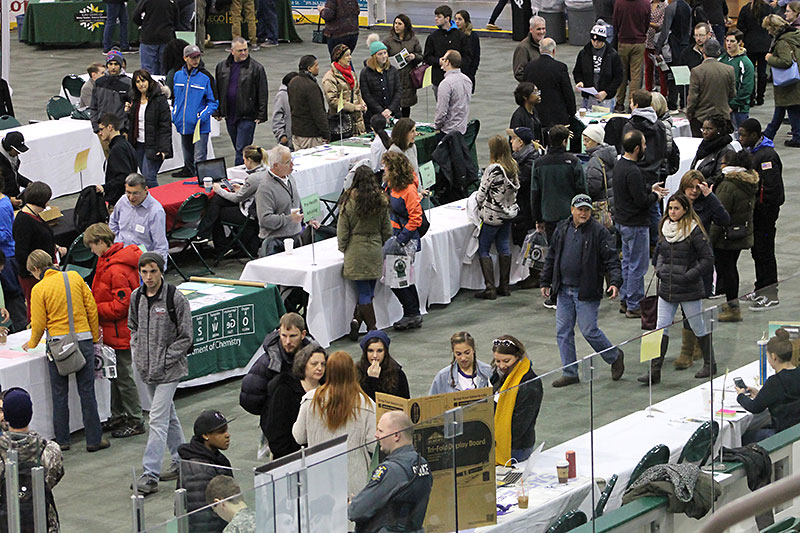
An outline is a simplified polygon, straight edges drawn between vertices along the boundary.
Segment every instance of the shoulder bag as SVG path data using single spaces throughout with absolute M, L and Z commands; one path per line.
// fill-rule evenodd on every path
M 613 222 L 610 211 L 608 196 L 608 191 L 606 170 L 604 162 L 598 158 L 603 173 L 605 194 L 605 200 L 592 201 L 592 216 L 605 227 L 608 229 L 613 226 Z
M 321 15 L 318 19 L 317 29 L 312 31 L 312 42 L 319 44 L 327 44 L 327 38 L 324 34 L 324 30 L 320 29 L 322 18 Z
M 792 63 L 789 67 L 785 68 L 771 67 L 774 86 L 779 87 L 783 87 L 792 85 L 800 81 L 800 70 L 798 70 L 798 65 L 796 61 L 794 51 L 792 53 Z
M 656 276 L 655 271 L 645 291 L 645 297 L 640 301 L 641 321 L 641 329 L 649 331 L 655 330 L 657 325 L 658 301 L 657 290 L 655 295 L 646 296 Z
M 412 68 L 410 72 L 411 85 L 415 89 L 421 89 L 423 83 L 425 72 L 430 66 L 424 63 L 422 63 L 416 67 Z
M 79 347 L 79 342 L 76 336 L 75 330 L 70 286 L 67 272 L 62 272 L 63 280 L 65 285 L 69 324 L 69 333 L 63 337 L 58 339 L 49 339 L 46 344 L 49 359 L 54 362 L 58 372 L 61 376 L 66 376 L 79 371 L 86 365 L 86 360 Z
M 330 133 L 330 141 L 341 140 L 352 137 L 354 133 L 354 122 L 351 113 L 343 109 L 335 114 L 328 115 L 328 121 Z M 354 96 L 353 95 L 355 87 L 351 90 L 350 99 L 350 103 L 353 103 Z

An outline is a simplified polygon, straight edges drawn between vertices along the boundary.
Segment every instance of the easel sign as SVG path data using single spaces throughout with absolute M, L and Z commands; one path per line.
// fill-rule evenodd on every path
M 320 198 L 318 193 L 314 193 L 301 199 L 301 208 L 303 215 L 303 219 L 304 223 L 308 224 L 321 214 Z M 312 257 L 312 265 L 316 265 L 315 252 L 315 244 L 314 225 L 311 225 L 311 235 Z

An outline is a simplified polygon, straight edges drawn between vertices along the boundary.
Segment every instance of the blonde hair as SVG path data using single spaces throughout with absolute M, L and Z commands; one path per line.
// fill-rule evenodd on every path
M 513 182 L 517 183 L 519 170 L 517 162 L 513 159 L 510 146 L 506 137 L 499 135 L 493 135 L 488 142 L 489 146 L 490 162 L 499 164 L 505 170 L 506 174 Z
M 40 249 L 38 249 L 31 252 L 27 258 L 26 267 L 29 272 L 30 272 L 34 269 L 41 271 L 54 266 L 53 259 L 50 254 Z
M 661 117 L 666 113 L 668 109 L 668 105 L 666 100 L 664 96 L 659 92 L 651 92 L 651 105 L 656 113 L 657 117 Z
M 772 14 L 765 16 L 762 22 L 762 26 L 770 35 L 775 36 L 785 27 L 790 25 L 787 21 L 780 16 L 776 14 Z

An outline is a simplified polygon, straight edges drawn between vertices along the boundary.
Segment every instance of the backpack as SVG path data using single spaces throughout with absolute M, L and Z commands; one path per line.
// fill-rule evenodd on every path
M 83 188 L 75 205 L 73 216 L 73 223 L 75 228 L 78 233 L 83 233 L 90 225 L 100 222 L 108 223 L 109 217 L 108 211 L 103 196 L 98 193 L 94 185 Z
M 175 294 L 177 289 L 174 285 L 164 282 L 167 289 L 167 311 L 172 322 L 177 327 L 179 326 L 175 304 Z M 134 303 L 135 303 L 135 308 L 138 313 L 142 294 L 142 289 L 140 288 L 136 295 Z M 188 349 L 187 354 L 191 354 L 194 350 L 193 340 Z
M 42 466 L 41 455 L 47 443 L 45 439 L 38 439 L 33 455 L 25 459 L 19 459 L 18 468 L 18 483 L 19 489 L 18 493 L 20 517 L 20 533 L 34 533 L 34 519 L 32 469 Z M 1 490 L 0 495 L 0 532 L 4 533 L 8 532 L 8 503 L 6 497 L 6 490 Z M 45 483 L 45 497 L 46 513 L 49 513 L 54 502 L 52 492 Z M 0 450 L 0 460 L 6 461 L 8 449 L 3 447 Z M 5 487 L 5 470 L 3 470 L 0 481 Z M 12 450 L 14 441 L 9 440 Z

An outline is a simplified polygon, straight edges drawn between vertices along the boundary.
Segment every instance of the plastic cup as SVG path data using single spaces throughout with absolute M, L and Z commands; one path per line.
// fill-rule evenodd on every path
M 568 480 L 569 476 L 569 462 L 565 460 L 560 462 L 556 464 L 558 480 L 560 484 L 566 484 Z
M 7 332 L 6 330 L 2 330 L 1 332 L 0 330 L 0 345 L 5 345 L 7 342 Z
M 203 180 L 203 184 L 206 193 L 210 193 L 212 190 L 213 183 L 213 179 L 210 177 L 204 177 Z
M 293 252 L 294 245 L 294 241 L 293 238 L 288 238 L 283 240 L 285 252 L 286 254 L 291 255 Z
M 518 495 L 518 507 L 521 509 L 526 509 L 528 508 L 529 498 L 527 495 Z
M 587 109 L 585 108 L 580 108 L 579 111 L 579 116 L 581 117 L 585 117 L 587 113 Z

